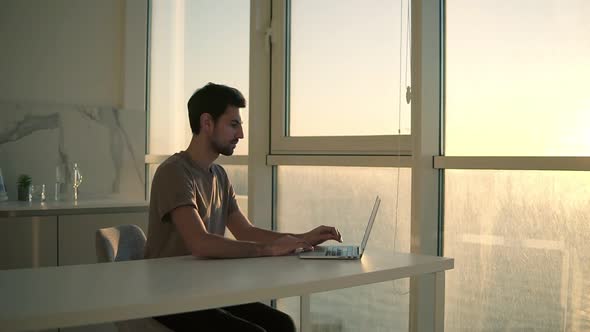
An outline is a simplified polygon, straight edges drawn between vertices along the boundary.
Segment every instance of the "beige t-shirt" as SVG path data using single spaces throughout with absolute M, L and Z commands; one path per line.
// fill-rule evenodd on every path
M 202 169 L 192 161 L 186 151 L 182 151 L 171 156 L 159 166 L 154 176 L 151 190 L 148 231 L 144 255 L 145 258 L 152 258 L 189 255 L 191 254 L 171 219 L 170 214 L 175 208 L 183 206 L 193 206 L 203 221 L 208 232 L 213 234 L 224 235 L 227 217 L 238 209 L 234 191 L 224 169 L 217 164 L 213 164 L 209 170 Z

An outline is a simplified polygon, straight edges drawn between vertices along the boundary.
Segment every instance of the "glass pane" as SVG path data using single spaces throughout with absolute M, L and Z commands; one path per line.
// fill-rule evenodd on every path
M 586 83 L 590 74 L 590 19 L 590 2 L 581 0 L 489 1 L 453 0 L 446 3 L 446 155 L 567 156 L 590 156 L 590 132 L 587 128 L 590 118 L 590 96 Z
M 382 202 L 367 247 L 367 253 L 373 248 L 410 252 L 410 226 L 411 170 L 406 168 L 399 169 L 395 168 L 326 167 L 310 166 L 279 166 L 278 170 L 277 213 L 277 230 L 297 233 L 306 231 L 322 224 L 333 225 L 340 229 L 345 243 L 356 244 L 361 242 L 376 195 L 380 195 Z M 311 295 L 312 324 L 314 331 L 389 331 L 408 330 L 409 295 L 409 280 L 398 280 L 396 281 Z M 277 300 L 278 307 L 294 317 L 298 317 L 299 306 L 297 301 L 292 299 Z
M 194 91 L 209 82 L 225 84 L 239 89 L 248 100 L 249 93 L 249 43 L 250 5 L 248 1 L 238 0 L 221 0 L 217 1 L 152 1 L 150 67 L 150 154 L 170 154 L 186 148 L 192 136 L 189 123 L 186 103 Z M 248 152 L 248 107 L 242 110 L 245 137 L 238 145 L 233 154 L 245 156 Z
M 240 209 L 244 215 L 248 216 L 248 165 L 222 165 L 228 175 L 230 181 L 234 189 L 238 203 Z
M 291 2 L 290 74 L 290 136 L 341 136 L 364 135 L 389 135 L 410 133 L 410 108 L 405 100 L 406 86 L 410 85 L 410 70 L 408 36 L 409 1 L 373 0 L 368 1 L 350 0 L 298 0 Z
M 447 273 L 446 282 L 445 327 L 451 331 L 590 331 L 590 225 L 588 221 L 590 194 L 590 172 L 532 171 L 480 171 L 446 170 L 444 255 L 455 258 L 455 268 Z

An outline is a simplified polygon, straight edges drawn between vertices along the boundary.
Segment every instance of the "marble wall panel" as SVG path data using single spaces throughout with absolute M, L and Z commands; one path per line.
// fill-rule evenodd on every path
M 144 199 L 145 177 L 144 157 L 145 151 L 145 112 L 141 110 L 126 110 L 110 107 L 21 102 L 0 101 L 0 167 L 3 173 L 10 200 L 16 200 L 16 183 L 18 175 L 24 173 L 29 174 L 36 184 L 45 183 L 49 193 L 53 193 L 56 166 L 60 164 L 66 165 L 66 188 L 70 188 L 73 162 L 77 162 L 85 178 L 80 188 L 81 198 L 118 197 L 133 199 Z M 50 200 L 54 195 L 48 195 Z

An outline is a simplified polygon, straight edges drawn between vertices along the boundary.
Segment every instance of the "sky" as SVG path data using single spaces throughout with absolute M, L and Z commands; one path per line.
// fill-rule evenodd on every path
M 590 120 L 590 96 L 587 83 L 590 71 L 590 22 L 586 19 L 590 11 L 590 2 L 581 0 L 558 1 L 554 0 L 484 1 L 455 0 L 447 1 L 446 50 L 446 155 L 590 156 L 590 132 L 587 127 Z

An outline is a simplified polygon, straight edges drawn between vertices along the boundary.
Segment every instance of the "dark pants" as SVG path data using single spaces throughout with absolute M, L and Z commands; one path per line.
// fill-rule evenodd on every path
M 296 330 L 293 320 L 290 316 L 280 311 L 261 303 L 250 303 L 241 305 L 176 314 L 154 317 L 160 323 L 177 332 L 181 332 L 188 331 L 192 332 L 209 331 L 235 331 L 246 332 L 250 331 L 263 332 L 295 332 Z

